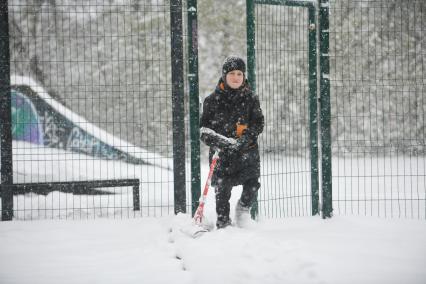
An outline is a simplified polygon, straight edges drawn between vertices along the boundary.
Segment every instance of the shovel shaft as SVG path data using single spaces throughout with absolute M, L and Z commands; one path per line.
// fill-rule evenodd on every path
M 201 196 L 199 205 L 194 215 L 194 219 L 195 223 L 200 224 L 202 220 L 203 216 L 203 211 L 205 202 L 208 192 L 210 186 L 213 173 L 219 157 L 218 152 L 219 151 L 216 151 L 212 159 L 209 172 L 208 175 L 207 181 L 206 181 L 202 196 Z
M 210 172 L 209 170 L 208 178 L 205 185 L 202 196 L 203 200 L 204 201 L 208 193 L 209 188 L 211 183 L 212 176 L 218 159 L 218 153 L 216 152 L 213 157 L 210 167 Z

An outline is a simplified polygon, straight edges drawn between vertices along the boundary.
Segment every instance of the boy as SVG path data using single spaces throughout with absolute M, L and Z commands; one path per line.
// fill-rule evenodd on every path
M 217 228 L 224 228 L 232 223 L 229 216 L 231 191 L 234 186 L 243 185 L 243 190 L 236 207 L 235 217 L 237 226 L 241 226 L 249 214 L 249 210 L 261 185 L 258 180 L 260 176 L 260 162 L 257 136 L 263 131 L 264 119 L 258 97 L 252 92 L 245 75 L 246 69 L 245 62 L 240 57 L 230 56 L 224 62 L 222 69 L 222 75 L 213 93 L 206 97 L 203 104 L 203 111 L 200 123 L 201 140 L 210 147 L 209 159 L 210 164 L 215 151 L 219 149 L 219 159 L 212 178 L 212 185 L 215 189 L 217 220 L 216 224 Z

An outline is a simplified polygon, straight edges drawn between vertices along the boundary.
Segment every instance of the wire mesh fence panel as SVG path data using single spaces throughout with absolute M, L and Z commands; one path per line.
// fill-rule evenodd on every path
M 173 214 L 172 111 L 171 88 L 170 1 L 153 1 L 32 1 L 10 0 L 9 5 L 9 16 L 11 67 L 13 144 L 13 183 L 22 185 L 19 194 L 14 194 L 14 217 L 20 219 L 45 218 L 75 218 L 149 216 Z M 135 211 L 135 190 L 126 183 L 120 182 L 128 179 L 139 180 L 141 211 Z M 96 185 L 76 187 L 71 185 L 75 182 L 97 181 Z M 48 190 L 39 190 L 30 184 L 45 183 L 49 185 Z
M 258 4 L 255 6 L 256 76 L 256 92 L 259 96 L 265 117 L 265 126 L 264 131 L 260 138 L 261 162 L 261 181 L 262 187 L 258 194 L 259 212 L 260 216 L 275 217 L 312 215 L 311 200 L 311 169 L 309 147 L 309 85 L 308 62 L 308 9 L 297 7 L 262 5 Z
M 353 214 L 390 217 L 426 218 L 426 158 L 425 114 L 426 106 L 425 69 L 426 31 L 424 23 L 426 19 L 426 2 L 421 0 L 402 1 L 374 0 L 330 1 L 330 73 L 332 116 L 333 188 L 333 204 L 334 214 Z
M 18 219 L 160 216 L 174 213 L 173 142 L 170 0 L 144 1 L 37 1 L 9 0 L 9 19 L 13 153 L 14 217 Z M 334 214 L 351 214 L 394 217 L 426 218 L 425 49 L 426 2 L 421 0 L 344 0 L 340 1 L 330 0 L 330 69 L 333 170 L 332 174 Z M 309 97 L 309 30 L 307 5 L 313 5 L 312 1 L 260 1 L 255 1 L 256 87 L 265 116 L 265 129 L 260 137 L 262 185 L 259 195 L 259 214 L 269 217 L 303 216 L 312 214 Z M 189 159 L 186 163 L 186 200 L 191 200 Z M 185 140 L 186 153 L 190 152 L 190 140 Z M 184 113 L 191 112 L 187 100 Z M 189 116 L 184 116 L 185 126 L 189 124 Z

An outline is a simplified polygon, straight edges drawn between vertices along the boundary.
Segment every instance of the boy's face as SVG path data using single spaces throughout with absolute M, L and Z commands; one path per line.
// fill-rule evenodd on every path
M 238 70 L 234 70 L 229 72 L 226 74 L 226 82 L 229 87 L 233 89 L 238 89 L 243 83 L 244 78 L 244 74 L 242 71 Z

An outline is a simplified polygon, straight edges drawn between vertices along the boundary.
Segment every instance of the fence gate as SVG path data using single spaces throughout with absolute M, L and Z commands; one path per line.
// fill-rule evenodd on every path
M 265 1 L 249 1 L 248 36 L 251 73 L 250 77 L 254 82 L 266 115 L 266 130 L 262 136 L 261 145 L 263 157 L 263 189 L 260 193 L 260 212 L 269 216 L 289 216 L 309 214 L 311 200 L 314 215 L 318 204 L 317 153 L 320 148 L 322 215 L 326 217 L 336 214 L 349 214 L 388 217 L 403 217 L 425 219 L 426 214 L 425 165 L 425 71 L 424 54 L 426 2 L 421 0 L 402 1 L 392 0 L 373 0 Z M 315 34 L 317 30 L 319 53 L 315 55 Z M 315 57 L 319 62 L 318 74 L 315 74 Z M 317 7 L 318 27 L 315 27 L 315 7 Z M 319 93 L 318 116 L 315 93 Z M 316 76 L 320 89 L 316 90 Z
M 265 116 L 265 129 L 260 138 L 261 159 L 261 180 L 262 188 L 258 195 L 259 214 L 270 217 L 301 216 L 318 214 L 319 193 L 318 188 L 318 168 L 317 117 L 316 40 L 315 7 L 313 2 L 303 1 L 256 1 L 248 1 L 247 10 L 248 16 L 247 20 L 248 58 L 249 79 L 260 99 Z

